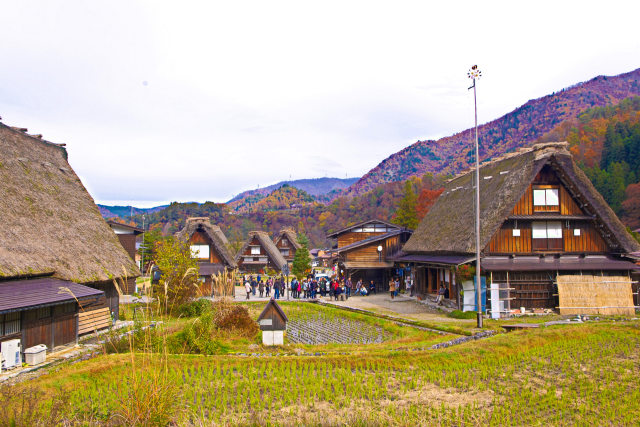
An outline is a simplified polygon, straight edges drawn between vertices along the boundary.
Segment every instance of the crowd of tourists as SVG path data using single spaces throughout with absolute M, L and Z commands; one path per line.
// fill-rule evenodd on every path
M 313 275 L 309 275 L 301 281 L 294 277 L 288 286 L 289 296 L 295 299 L 315 299 L 319 297 L 328 297 L 332 300 L 343 300 L 355 295 L 365 296 L 377 293 L 377 284 L 372 280 L 367 284 L 361 279 L 354 284 L 351 277 L 344 279 L 322 277 L 317 280 Z M 268 297 L 273 293 L 273 298 L 278 299 L 284 297 L 287 289 L 287 282 L 283 276 L 275 278 L 263 277 L 259 274 L 245 276 L 244 283 L 246 294 L 246 299 L 250 299 L 251 296 Z M 392 299 L 396 297 L 400 288 L 400 283 L 397 277 L 390 279 L 389 287 L 390 294 Z

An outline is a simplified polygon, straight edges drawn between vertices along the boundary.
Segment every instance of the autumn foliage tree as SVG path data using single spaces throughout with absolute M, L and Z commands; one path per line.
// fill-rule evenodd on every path
M 161 273 L 158 283 L 153 286 L 154 299 L 155 297 L 160 304 L 161 309 L 166 313 L 170 313 L 180 305 L 192 299 L 198 295 L 199 288 L 198 283 L 198 268 L 196 259 L 192 257 L 190 246 L 188 242 L 171 237 L 159 242 L 156 246 L 156 251 L 154 261 Z
M 416 210 L 417 202 L 417 197 L 413 189 L 413 186 L 411 180 L 407 180 L 404 185 L 404 194 L 398 205 L 398 208 L 392 221 L 394 223 L 410 229 L 415 229 L 419 223 Z

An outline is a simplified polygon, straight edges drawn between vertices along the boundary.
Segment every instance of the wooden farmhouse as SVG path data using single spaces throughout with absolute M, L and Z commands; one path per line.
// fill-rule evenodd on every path
M 388 289 L 388 281 L 395 276 L 404 276 L 396 271 L 393 257 L 399 253 L 402 247 L 407 241 L 411 235 L 412 231 L 394 224 L 379 220 L 369 220 L 344 228 L 326 236 L 337 241 L 337 245 L 332 251 L 334 257 L 333 262 L 342 277 L 351 277 L 354 284 L 359 280 L 369 284 L 372 279 L 379 291 Z
M 274 243 L 278 249 L 283 257 L 288 263 L 292 263 L 297 249 L 301 248 L 301 246 L 298 242 L 296 232 L 291 228 L 284 228 L 275 236 Z
M 67 161 L 67 152 L 63 145 L 48 142 L 37 136 L 26 134 L 27 130 L 9 127 L 0 123 L 0 274 L 0 343 L 10 339 L 21 339 L 22 349 L 43 343 L 50 349 L 77 341 L 78 335 L 109 326 L 118 316 L 119 296 L 114 281 L 121 284 L 134 280 L 140 274 L 138 269 L 100 213 L 93 200 Z
M 201 290 L 204 295 L 212 295 L 212 277 L 229 269 L 237 269 L 237 264 L 229 249 L 229 242 L 219 226 L 210 223 L 209 218 L 203 217 L 193 217 L 187 219 L 184 228 L 176 234 L 177 238 L 189 241 L 191 248 L 192 256 L 198 260 L 199 278 L 204 287 Z
M 240 270 L 245 273 L 264 273 L 266 268 L 272 269 L 280 273 L 288 261 L 282 255 L 280 251 L 275 245 L 267 233 L 262 231 L 250 231 L 245 243 L 236 256 L 236 260 Z
M 588 292 L 597 293 L 611 283 L 629 282 L 630 273 L 637 267 L 628 255 L 639 250 L 640 246 L 632 237 L 586 176 L 575 163 L 567 149 L 568 143 L 542 143 L 482 164 L 480 171 L 481 270 L 491 287 L 510 289 L 510 307 L 533 309 L 561 307 L 564 290 L 557 287 L 571 275 L 593 276 L 600 287 Z M 474 199 L 474 175 L 471 171 L 460 175 L 448 182 L 443 192 L 404 247 L 402 255 L 396 261 L 413 264 L 417 291 L 421 295 L 436 293 L 441 283 L 449 290 L 449 298 L 456 299 L 459 294 L 455 279 L 458 266 L 475 263 Z M 622 285 L 626 294 L 630 283 Z

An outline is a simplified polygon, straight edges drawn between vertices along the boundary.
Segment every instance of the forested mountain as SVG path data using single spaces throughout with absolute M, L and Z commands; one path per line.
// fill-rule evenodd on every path
M 249 203 L 254 203 L 267 195 L 273 191 L 285 185 L 294 187 L 305 192 L 319 200 L 325 200 L 329 199 L 331 195 L 343 189 L 347 188 L 360 178 L 333 178 L 325 177 L 323 178 L 304 179 L 288 181 L 284 181 L 258 189 L 245 191 L 234 197 L 226 203 L 228 203 L 238 205 L 242 204 L 242 200 L 246 200 Z
M 624 223 L 632 229 L 640 228 L 640 96 L 624 100 L 616 106 L 600 107 L 587 110 L 576 118 L 562 123 L 542 137 L 539 141 L 565 140 L 569 142 L 572 153 L 598 190 Z
M 640 94 L 640 69 L 613 77 L 599 76 L 587 82 L 577 84 L 550 95 L 530 101 L 506 115 L 479 127 L 480 157 L 484 160 L 532 143 L 563 121 L 574 119 L 587 109 L 598 106 L 613 105 L 628 97 Z M 447 173 L 456 173 L 469 167 L 474 157 L 472 146 L 473 136 L 472 128 L 456 134 L 434 141 L 419 141 L 384 160 L 340 195 L 352 196 L 362 194 L 382 183 L 404 180 L 412 176 L 422 176 L 426 171 L 434 174 Z
M 260 211 L 269 212 L 267 211 L 294 209 L 310 203 L 314 203 L 315 198 L 306 192 L 288 184 L 283 185 L 264 196 L 260 197 L 257 195 L 245 197 L 232 202 L 226 203 L 230 210 L 236 213 L 244 213 Z
M 169 205 L 165 205 L 149 208 L 138 208 L 131 206 L 110 206 L 98 204 L 98 207 L 102 216 L 105 218 L 124 218 L 128 217 L 132 215 L 139 215 L 147 213 L 151 213 L 159 211 L 167 207 Z

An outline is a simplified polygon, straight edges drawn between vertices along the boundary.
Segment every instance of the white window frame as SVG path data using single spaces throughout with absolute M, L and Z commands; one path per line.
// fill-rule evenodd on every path
M 250 248 L 251 252 L 250 251 L 251 255 L 261 255 L 260 246 L 251 246 Z
M 532 239 L 562 239 L 562 223 L 559 221 L 544 221 L 542 222 L 532 222 Z
M 534 206 L 559 206 L 559 188 L 538 188 L 540 189 L 533 188 L 533 198 Z

